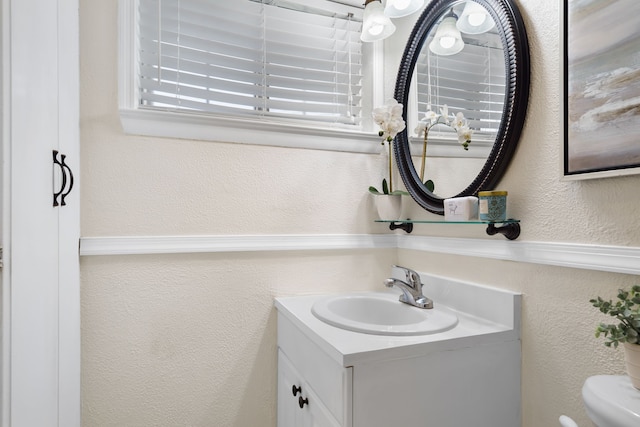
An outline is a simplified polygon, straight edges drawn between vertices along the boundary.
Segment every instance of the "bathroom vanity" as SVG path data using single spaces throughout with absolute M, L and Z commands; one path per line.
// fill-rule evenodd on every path
M 515 427 L 520 425 L 520 321 L 521 295 L 510 292 L 421 273 L 424 294 L 434 300 L 435 310 L 439 307 L 457 316 L 457 323 L 444 331 L 419 335 L 402 335 L 421 332 L 404 331 L 394 335 L 384 335 L 384 329 L 374 333 L 357 332 L 328 324 L 312 313 L 313 306 L 335 296 L 309 296 L 277 298 L 275 302 L 278 314 L 278 427 L 389 427 L 394 426 L 419 427 Z M 387 291 L 357 294 L 384 299 L 403 306 L 399 310 L 424 310 L 398 302 L 399 290 L 393 289 Z

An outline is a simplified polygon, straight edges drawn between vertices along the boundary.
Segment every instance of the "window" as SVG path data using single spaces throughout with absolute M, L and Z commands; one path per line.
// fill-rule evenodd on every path
M 229 134 L 232 127 L 242 132 L 241 142 L 255 142 L 247 132 L 254 130 L 274 129 L 279 133 L 312 134 L 325 141 L 346 132 L 352 140 L 346 146 L 374 138 L 361 132 L 362 119 L 363 59 L 362 45 L 359 39 L 362 9 L 328 0 L 121 0 L 121 24 L 129 28 L 130 45 L 135 46 L 121 65 L 124 72 L 135 70 L 125 78 L 129 81 L 121 86 L 121 114 L 126 131 L 148 134 L 154 115 L 161 119 L 158 125 L 167 136 L 183 137 L 174 126 L 187 121 L 193 138 L 200 138 L 207 134 L 207 129 L 194 130 L 195 125 L 209 123 L 208 140 L 215 131 L 215 138 L 223 141 L 240 139 Z M 268 144 L 272 136 L 260 134 L 261 142 Z M 128 48 L 122 39 L 121 48 Z M 166 120 L 174 125 L 171 129 Z

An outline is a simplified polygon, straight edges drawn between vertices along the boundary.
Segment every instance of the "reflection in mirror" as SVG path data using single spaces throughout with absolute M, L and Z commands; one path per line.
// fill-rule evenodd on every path
M 420 48 L 411 84 L 411 101 L 407 107 L 412 160 L 422 182 L 432 181 L 426 186 L 439 197 L 446 198 L 459 194 L 479 174 L 496 139 L 504 104 L 506 71 L 502 43 L 492 18 L 483 6 L 471 1 L 460 1 L 437 19 Z M 452 126 L 448 125 L 459 112 L 463 115 L 471 132 L 471 141 L 465 150 L 458 140 L 458 135 Z M 425 146 L 424 132 L 427 128 L 426 155 L 422 156 Z M 443 109 L 448 109 L 446 117 L 442 115 Z M 455 173 L 456 179 L 451 179 L 451 172 Z

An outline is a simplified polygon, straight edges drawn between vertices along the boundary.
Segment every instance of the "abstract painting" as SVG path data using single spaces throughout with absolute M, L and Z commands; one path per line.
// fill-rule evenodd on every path
M 564 175 L 568 178 L 591 178 L 640 173 L 640 0 L 565 0 L 564 5 L 564 58 L 565 116 Z

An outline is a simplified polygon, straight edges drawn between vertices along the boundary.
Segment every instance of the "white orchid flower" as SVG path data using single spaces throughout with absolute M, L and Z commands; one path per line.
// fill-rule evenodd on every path
M 400 116 L 393 121 L 394 129 L 396 134 L 404 130 L 406 126 L 406 125 L 402 117 Z
M 383 145 L 385 141 L 392 141 L 395 136 L 400 132 L 405 129 L 405 123 L 402 117 L 403 109 L 403 105 L 398 103 L 395 99 L 388 100 L 384 106 L 373 109 L 372 116 L 374 121 L 380 128 L 379 134 L 383 139 Z
M 379 107 L 374 109 L 372 113 L 372 117 L 375 123 L 381 126 L 387 121 L 389 120 L 390 116 L 387 111 L 388 110 L 384 107 Z
M 404 120 L 400 117 L 401 118 L 393 118 L 386 123 L 382 128 L 383 132 L 383 136 L 387 141 L 391 141 L 398 133 L 405 129 L 405 124 Z
M 459 129 L 463 128 L 468 127 L 467 121 L 464 116 L 462 112 L 458 112 L 453 119 L 451 126 L 455 129 Z
M 467 126 L 466 125 L 462 127 L 456 129 L 458 136 L 458 142 L 462 145 L 465 150 L 468 150 L 468 145 L 470 144 L 473 131 Z
M 425 113 L 425 117 L 424 120 L 427 120 L 432 125 L 436 123 L 437 123 L 438 119 L 439 119 L 440 115 L 430 110 L 429 110 Z
M 445 103 L 440 109 L 441 116 L 444 118 L 445 122 L 445 124 L 449 124 L 448 111 L 448 107 Z
M 385 105 L 388 111 L 392 118 L 400 118 L 402 117 L 403 109 L 403 105 L 399 103 L 394 99 L 391 99 L 387 101 Z
M 418 136 L 423 136 L 426 131 L 428 124 L 427 126 L 427 121 L 423 120 L 421 121 L 419 121 L 414 131 L 414 133 Z

